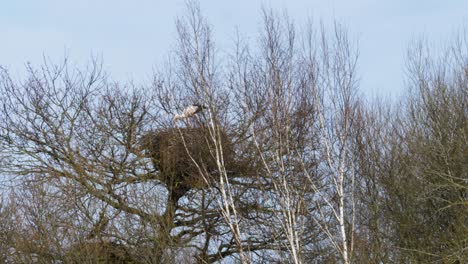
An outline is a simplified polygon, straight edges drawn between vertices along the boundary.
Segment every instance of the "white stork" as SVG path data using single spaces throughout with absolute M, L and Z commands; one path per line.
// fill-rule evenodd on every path
M 202 105 L 198 104 L 194 104 L 190 105 L 183 110 L 182 114 L 176 114 L 174 117 L 174 122 L 178 120 L 192 117 L 196 114 L 200 112 L 204 109 L 206 109 L 206 107 Z

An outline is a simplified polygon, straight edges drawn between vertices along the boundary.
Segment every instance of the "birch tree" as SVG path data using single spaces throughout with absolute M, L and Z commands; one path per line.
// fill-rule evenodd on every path
M 264 190 L 265 198 L 276 204 L 275 216 L 277 225 L 273 229 L 280 230 L 286 237 L 285 244 L 291 261 L 295 263 L 305 262 L 307 254 L 313 255 L 312 242 L 325 243 L 338 254 L 339 258 L 345 263 L 351 262 L 353 248 L 354 218 L 354 159 L 351 153 L 352 139 L 357 130 L 353 130 L 359 109 L 359 102 L 357 98 L 356 66 L 357 54 L 348 38 L 346 30 L 336 23 L 331 34 L 326 33 L 324 25 L 319 25 L 318 29 L 309 24 L 306 31 L 298 34 L 293 24 L 287 19 L 283 19 L 269 11 L 264 11 L 264 27 L 258 52 L 239 42 L 234 56 L 233 71 L 230 76 L 237 98 L 236 105 L 239 110 L 239 119 L 243 120 L 249 140 L 259 156 L 264 175 L 271 189 Z

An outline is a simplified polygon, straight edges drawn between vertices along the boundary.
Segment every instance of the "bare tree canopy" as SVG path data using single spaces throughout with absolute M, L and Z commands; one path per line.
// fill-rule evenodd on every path
M 271 10 L 263 10 L 263 26 L 256 45 L 247 45 L 241 38 L 235 41 L 234 48 L 221 56 L 212 38 L 212 29 L 196 4 L 188 3 L 186 15 L 176 22 L 177 44 L 169 64 L 154 76 L 153 82 L 145 87 L 113 82 L 106 74 L 100 61 L 94 60 L 84 69 L 75 69 L 66 59 L 58 64 L 46 60 L 41 67 L 29 65 L 27 77 L 16 81 L 5 67 L 0 67 L 0 166 L 2 195 L 0 202 L 0 262 L 11 263 L 385 263 L 464 263 L 468 258 L 468 180 L 467 169 L 468 35 L 462 31 L 440 58 L 432 55 L 426 42 L 417 42 L 409 48 L 407 60 L 408 92 L 406 98 L 396 105 L 378 100 L 369 101 L 360 95 L 357 69 L 358 48 L 345 27 L 337 22 L 330 27 L 311 23 L 301 29 L 285 16 L 280 16 Z

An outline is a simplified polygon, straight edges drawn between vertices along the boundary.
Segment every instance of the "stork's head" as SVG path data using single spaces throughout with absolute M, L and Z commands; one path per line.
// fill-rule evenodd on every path
M 196 103 L 191 105 L 197 107 L 201 110 L 207 109 L 207 107 L 206 106 L 201 104 Z

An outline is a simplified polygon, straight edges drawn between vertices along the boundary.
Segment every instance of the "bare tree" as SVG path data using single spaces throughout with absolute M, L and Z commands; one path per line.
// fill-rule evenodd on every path
M 310 24 L 308 30 L 297 38 L 295 28 L 287 18 L 283 20 L 269 11 L 264 11 L 264 30 L 258 55 L 240 43 L 237 47 L 230 77 L 235 94 L 238 118 L 243 122 L 242 130 L 260 158 L 263 176 L 269 184 L 269 189 L 264 189 L 265 200 L 276 204 L 274 216 L 278 221 L 269 228 L 282 231 L 277 233 L 278 243 L 285 236 L 284 247 L 288 250 L 290 259 L 297 264 L 303 262 L 313 241 L 317 242 L 324 237 L 328 238 L 327 244 L 336 250 L 343 262 L 350 263 L 352 255 L 354 224 L 354 184 L 353 159 L 350 148 L 352 144 L 353 129 L 358 109 L 355 71 L 357 55 L 348 39 L 346 31 L 337 23 L 332 34 L 327 34 L 323 26 L 317 31 Z M 309 252 L 310 257 L 318 254 Z
M 467 146 L 466 135 L 466 97 L 467 79 L 466 71 L 467 53 L 466 32 L 460 32 L 447 48 L 439 50 L 429 47 L 427 40 L 420 40 L 413 43 L 408 50 L 407 63 L 407 92 L 403 101 L 394 106 L 383 102 L 375 102 L 376 107 L 368 108 L 362 122 L 363 133 L 357 139 L 358 172 L 361 177 L 359 181 L 359 206 L 364 210 L 359 216 L 359 226 L 358 235 L 360 248 L 358 257 L 363 262 L 405 262 L 462 263 L 466 261 L 466 165 L 464 152 Z
M 404 175 L 412 179 L 418 191 L 411 196 L 409 207 L 413 212 L 413 218 L 406 220 L 408 228 L 397 228 L 399 235 L 418 233 L 426 239 L 422 242 L 412 235 L 402 243 L 397 245 L 407 258 L 423 261 L 463 262 L 466 258 L 466 217 L 467 171 L 465 159 L 467 146 L 466 135 L 468 74 L 467 69 L 468 47 L 466 31 L 461 31 L 448 47 L 441 51 L 440 57 L 423 41 L 416 42 L 408 51 L 408 83 L 410 90 L 404 113 L 402 114 L 399 128 L 405 149 L 402 153 Z
M 233 262 L 248 263 L 282 262 L 293 263 L 372 263 L 420 261 L 463 262 L 466 251 L 466 129 L 467 47 L 465 34 L 439 59 L 434 59 L 421 43 L 409 51 L 408 76 L 412 91 L 405 102 L 393 108 L 382 103 L 363 103 L 359 96 L 356 68 L 358 53 L 345 28 L 339 22 L 329 26 L 310 23 L 301 31 L 285 16 L 263 9 L 263 25 L 257 45 L 248 45 L 238 38 L 231 52 L 219 54 L 212 37 L 212 30 L 196 3 L 187 4 L 187 15 L 177 20 L 177 45 L 164 70 L 155 74 L 153 83 L 149 87 L 112 83 L 95 59 L 85 70 L 73 69 L 66 60 L 58 65 L 46 61 L 39 69 L 29 65 L 26 80 L 14 80 L 6 68 L 0 68 L 0 170 L 4 190 L 0 207 L 0 256 L 3 261 L 30 262 L 197 263 Z M 175 115 L 190 105 L 200 105 L 183 115 Z
M 77 210 L 81 210 L 79 221 L 93 222 L 94 216 L 90 208 L 100 208 L 105 203 L 115 212 L 122 212 L 135 215 L 149 222 L 156 214 L 148 207 L 143 209 L 135 197 L 126 196 L 132 187 L 151 178 L 152 165 L 145 159 L 142 151 L 137 142 L 138 137 L 149 123 L 147 108 L 150 100 L 139 95 L 137 91 L 126 93 L 115 84 L 109 84 L 98 63 L 94 62 L 86 72 L 71 70 L 65 61 L 62 65 L 45 64 L 42 68 L 37 70 L 29 66 L 29 77 L 24 83 L 14 82 L 6 70 L 2 69 L 1 87 L 2 93 L 2 122 L 0 136 L 4 156 L 9 163 L 2 167 L 2 172 L 6 177 L 17 175 L 25 176 L 25 180 L 48 185 L 47 192 L 58 204 L 61 199 L 68 206 L 72 204 L 78 207 L 69 208 L 70 212 L 64 212 L 64 216 Z

